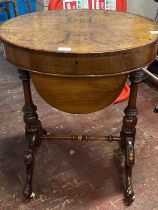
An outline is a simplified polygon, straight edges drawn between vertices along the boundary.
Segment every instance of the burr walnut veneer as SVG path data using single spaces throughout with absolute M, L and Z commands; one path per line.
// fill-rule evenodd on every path
M 23 108 L 27 146 L 25 157 L 25 162 L 27 169 L 26 184 L 24 188 L 24 194 L 27 198 L 32 196 L 32 179 L 36 149 L 40 144 L 42 140 L 48 139 L 82 141 L 94 140 L 113 141 L 119 141 L 125 156 L 125 172 L 126 176 L 125 201 L 130 205 L 134 199 L 134 192 L 132 186 L 132 168 L 134 164 L 134 146 L 137 118 L 137 112 L 136 103 L 138 84 L 141 80 L 142 73 L 139 69 L 149 64 L 155 59 L 157 50 L 157 36 L 151 32 L 157 30 L 157 25 L 148 19 L 128 13 L 114 12 L 110 11 L 84 10 L 70 11 L 67 10 L 63 11 L 57 11 L 41 12 L 27 15 L 15 18 L 3 24 L 0 29 L 0 37 L 3 42 L 7 60 L 19 67 L 19 73 L 23 83 L 25 104 Z M 90 136 L 86 134 L 75 134 L 63 137 L 59 136 L 56 137 L 46 132 L 38 118 L 36 106 L 33 103 L 30 87 L 30 76 L 36 89 L 43 99 L 52 106 L 60 110 L 71 113 L 88 113 L 100 110 L 111 104 L 118 96 L 122 90 L 129 74 L 131 83 L 131 91 L 127 108 L 125 110 L 125 115 L 123 119 L 123 124 L 120 136 Z

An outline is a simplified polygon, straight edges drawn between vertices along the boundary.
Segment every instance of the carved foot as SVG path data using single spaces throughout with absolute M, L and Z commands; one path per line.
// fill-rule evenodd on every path
M 32 193 L 32 189 L 30 185 L 28 184 L 27 183 L 24 187 L 23 192 L 24 197 L 26 198 L 30 198 L 30 197 Z
M 124 201 L 126 205 L 131 205 L 135 199 L 134 192 L 132 186 L 128 186 L 125 192 L 125 197 Z
M 36 150 L 35 145 L 36 136 L 34 135 L 26 135 L 27 148 L 26 153 L 24 157 L 24 162 L 26 166 L 26 182 L 23 190 L 23 194 L 25 198 L 31 198 L 32 196 L 32 180 L 34 167 L 35 151 Z
M 31 191 L 33 190 L 32 189 L 30 185 L 28 184 L 27 183 L 24 187 L 23 192 L 24 197 L 27 198 L 34 198 L 35 197 L 35 193 Z
M 132 169 L 134 165 L 135 161 L 134 148 L 134 142 L 133 142 L 134 140 L 131 136 L 130 138 L 126 138 L 126 158 L 125 156 L 126 160 L 125 162 L 126 172 L 126 183 L 125 198 L 125 202 L 127 205 L 131 205 L 135 198 L 134 193 L 134 191 L 132 185 Z

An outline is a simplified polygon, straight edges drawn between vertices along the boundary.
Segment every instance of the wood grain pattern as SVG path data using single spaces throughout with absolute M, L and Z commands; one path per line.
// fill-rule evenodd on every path
M 65 75 L 103 75 L 110 73 L 118 73 L 132 70 L 148 64 L 155 59 L 157 47 L 157 36 L 150 33 L 151 30 L 157 30 L 157 25 L 150 20 L 142 17 L 127 13 L 107 11 L 83 10 L 75 11 L 53 11 L 36 13 L 23 16 L 10 20 L 2 25 L 0 29 L 0 37 L 5 44 L 7 59 L 16 65 L 25 69 L 52 74 Z M 64 52 L 57 50 L 62 47 L 63 48 L 70 48 L 72 51 Z
M 38 75 L 35 73 L 31 73 L 31 77 L 36 88 L 38 92 L 45 101 L 54 107 L 60 110 L 71 113 L 87 113 L 94 112 L 100 110 L 109 105 L 118 97 L 123 88 L 127 78 L 127 74 L 115 76 L 108 77 L 90 78 L 82 78 L 74 77 L 76 78 L 64 77 L 56 77 L 44 75 Z
M 127 13 L 109 11 L 87 10 L 70 11 L 66 10 L 64 11 L 55 11 L 41 12 L 19 17 L 9 21 L 3 24 L 0 29 L 0 37 L 4 44 L 7 59 L 11 62 L 19 67 L 27 70 L 31 72 L 31 77 L 36 88 L 40 95 L 51 105 L 61 110 L 72 113 L 87 113 L 99 110 L 112 103 L 122 90 L 128 74 L 131 70 L 139 68 L 147 65 L 155 59 L 157 50 L 157 35 L 151 34 L 151 31 L 158 29 L 157 25 L 149 19 Z
M 72 49 L 71 53 L 80 54 L 104 53 L 116 51 L 119 51 L 141 47 L 148 44 L 156 39 L 156 36 L 151 34 L 150 31 L 155 29 L 157 26 L 151 21 L 145 18 L 127 13 L 107 11 L 85 10 L 76 11 L 72 10 L 73 11 L 53 11 L 36 13 L 16 18 L 16 20 L 10 20 L 1 27 L 1 38 L 17 46 L 28 49 L 39 50 L 49 52 L 58 52 L 58 47 L 68 47 Z

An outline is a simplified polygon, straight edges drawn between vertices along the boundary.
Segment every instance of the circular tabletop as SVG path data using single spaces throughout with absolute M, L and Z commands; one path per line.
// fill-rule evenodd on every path
M 120 12 L 91 10 L 64 10 L 60 11 L 56 11 L 40 12 L 18 17 L 15 19 L 11 19 L 2 25 L 0 31 L 0 38 L 5 41 L 19 47 L 40 51 L 60 53 L 61 52 L 75 54 L 87 54 L 104 53 L 120 51 L 141 47 L 145 45 L 149 45 L 157 40 L 157 35 L 151 33 L 151 31 L 157 30 L 157 25 L 153 22 L 146 18 L 127 13 Z
M 30 75 L 37 91 L 48 103 L 57 109 L 71 113 L 88 113 L 100 110 L 113 102 L 121 92 L 128 76 L 129 72 L 147 65 L 154 60 L 157 54 L 157 36 L 154 31 L 157 31 L 157 26 L 152 20 L 128 13 L 110 11 L 96 10 L 60 10 L 56 11 L 39 12 L 22 16 L 9 20 L 0 27 L 0 37 L 3 42 L 6 56 L 9 61 L 17 66 L 30 72 Z
M 100 76 L 114 74 L 127 73 L 131 71 L 147 65 L 155 59 L 157 52 L 157 36 L 155 32 L 158 28 L 157 24 L 146 18 L 133 14 L 121 12 L 98 10 L 59 10 L 55 11 L 38 12 L 14 18 L 1 25 L 0 30 L 0 38 L 3 42 L 6 56 L 9 61 L 21 68 L 34 72 L 45 74 L 64 76 L 86 76 L 95 75 Z

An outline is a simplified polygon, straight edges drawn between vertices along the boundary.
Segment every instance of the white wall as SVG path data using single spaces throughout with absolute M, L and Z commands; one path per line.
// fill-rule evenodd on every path
M 141 15 L 147 17 L 151 19 L 154 19 L 157 11 L 158 6 L 158 2 L 157 4 L 154 0 L 127 0 L 127 10 L 132 13 Z
M 44 11 L 42 10 L 46 11 L 48 10 L 48 8 L 49 0 L 36 0 L 36 10 L 39 11 Z

